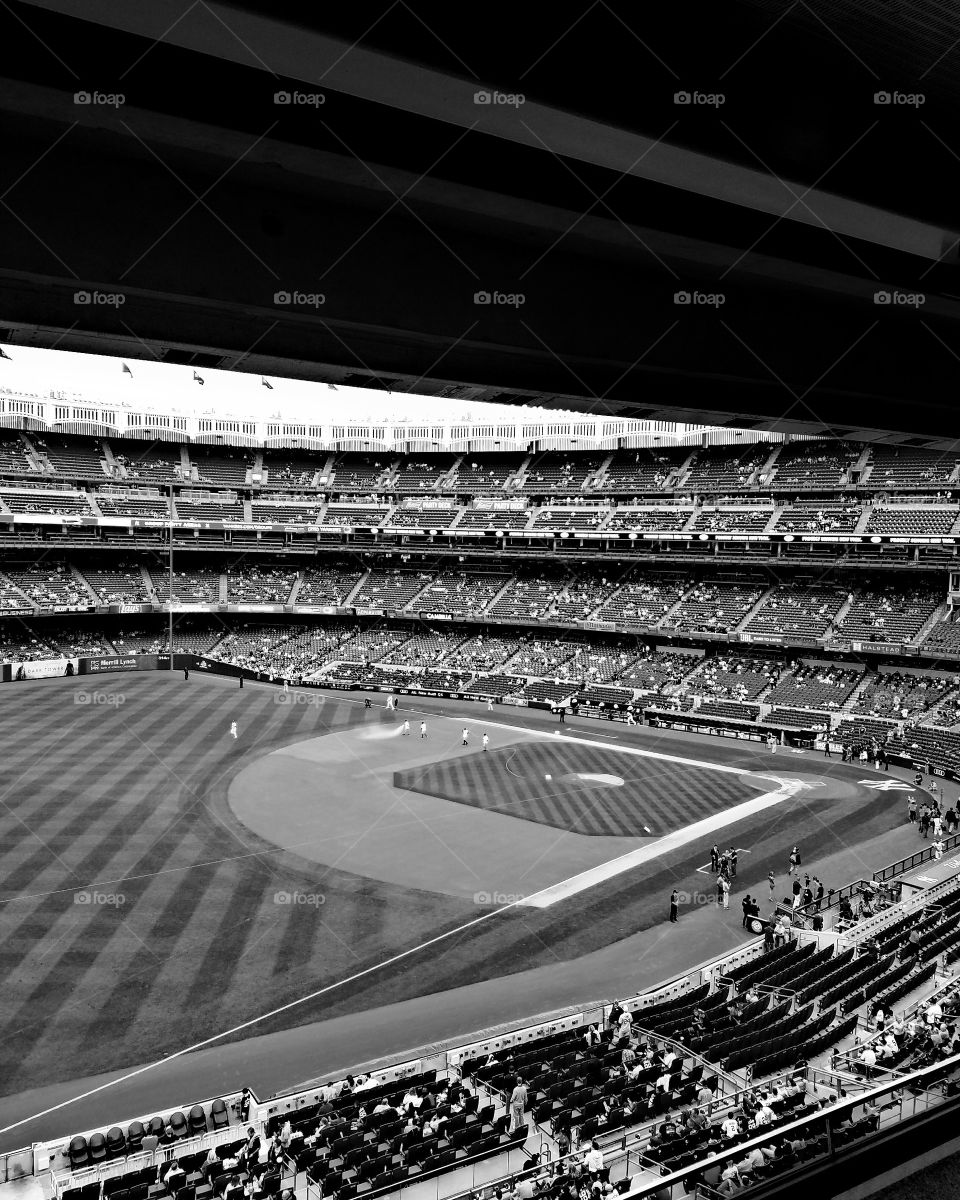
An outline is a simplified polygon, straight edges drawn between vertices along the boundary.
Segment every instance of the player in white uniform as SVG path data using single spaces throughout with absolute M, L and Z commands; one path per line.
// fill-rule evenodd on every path
M 468 746 L 469 740 L 469 732 L 467 727 L 463 727 L 462 732 L 462 746 Z
M 488 747 L 489 743 L 489 737 L 485 732 L 482 738 L 483 750 L 486 751 Z
M 230 728 L 230 737 L 231 735 L 235 740 L 238 736 L 237 731 L 237 723 L 232 721 Z
M 402 736 L 409 736 L 410 730 L 410 725 L 409 720 L 405 720 L 402 727 Z
M 424 740 L 427 736 L 427 727 L 425 721 L 421 721 L 420 726 L 420 738 Z

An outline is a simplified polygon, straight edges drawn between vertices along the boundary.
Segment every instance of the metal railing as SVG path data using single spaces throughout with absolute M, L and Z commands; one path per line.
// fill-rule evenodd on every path
M 873 873 L 872 878 L 874 882 L 883 882 L 898 875 L 902 874 L 934 858 L 934 848 L 932 844 L 923 849 L 905 857 Z M 960 847 L 960 832 L 949 835 L 942 839 L 944 852 Z

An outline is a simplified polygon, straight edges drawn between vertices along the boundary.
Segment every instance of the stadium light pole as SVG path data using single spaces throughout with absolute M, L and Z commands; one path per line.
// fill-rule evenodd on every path
M 173 481 L 169 485 L 169 515 L 168 538 L 168 648 L 171 673 L 174 668 L 173 626 L 173 541 L 174 519 L 174 500 Z

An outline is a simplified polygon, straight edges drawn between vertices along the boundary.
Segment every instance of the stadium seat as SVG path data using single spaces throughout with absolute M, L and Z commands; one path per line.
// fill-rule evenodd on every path
M 217 1099 L 211 1104 L 210 1115 L 214 1130 L 215 1129 L 226 1127 L 229 1123 L 229 1117 L 225 1102 L 221 1099 Z
M 207 1126 L 206 1117 L 202 1105 L 197 1104 L 192 1107 L 188 1115 L 190 1132 L 195 1134 L 206 1132 Z
M 77 1135 L 70 1141 L 68 1151 L 71 1168 L 83 1167 L 87 1165 L 89 1161 L 89 1153 L 87 1139 L 81 1135 Z
M 88 1151 L 91 1164 L 104 1161 L 107 1157 L 107 1146 L 105 1136 L 100 1132 L 96 1132 L 89 1137 L 88 1144 Z
M 186 1116 L 183 1112 L 179 1111 L 171 1115 L 168 1125 L 169 1135 L 171 1139 L 179 1139 L 187 1136 L 190 1130 Z
M 125 1135 L 120 1127 L 114 1126 L 109 1129 L 106 1135 L 107 1152 L 109 1157 L 116 1157 L 125 1153 L 127 1147 Z

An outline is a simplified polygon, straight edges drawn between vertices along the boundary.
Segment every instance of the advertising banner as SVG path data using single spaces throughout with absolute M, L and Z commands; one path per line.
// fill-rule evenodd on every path
M 80 659 L 58 658 L 54 659 L 11 663 L 11 676 L 13 680 L 48 678 L 66 675 L 68 666 L 72 664 L 72 673 L 77 673 Z
M 126 656 L 113 656 L 87 659 L 85 663 L 86 673 L 93 673 L 113 671 L 135 671 L 139 669 L 138 656 L 130 655 Z

